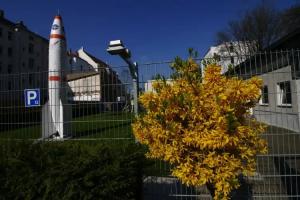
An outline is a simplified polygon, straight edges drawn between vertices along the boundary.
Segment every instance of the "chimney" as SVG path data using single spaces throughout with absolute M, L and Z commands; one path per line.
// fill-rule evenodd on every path
M 15 24 L 16 28 L 20 28 L 27 29 L 27 27 L 25 26 L 23 21 L 19 21 Z
M 24 24 L 22 20 L 20 21 L 19 21 L 16 23 L 20 26 L 24 26 Z
M 4 18 L 4 11 L 0 9 L 0 18 Z

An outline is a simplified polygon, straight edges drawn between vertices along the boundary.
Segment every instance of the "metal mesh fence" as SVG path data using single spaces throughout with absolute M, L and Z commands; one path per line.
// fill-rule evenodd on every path
M 257 156 L 257 172 L 255 176 L 242 179 L 242 187 L 236 195 L 236 199 L 300 199 L 300 105 L 300 94 L 299 67 L 300 55 L 298 49 L 289 51 L 267 52 L 250 55 L 238 55 L 234 57 L 220 57 L 214 59 L 222 66 L 224 75 L 235 76 L 245 79 L 255 76 L 261 77 L 264 82 L 261 99 L 252 112 L 256 119 L 268 125 L 266 132 L 263 136 L 268 142 L 269 154 Z M 116 68 L 101 68 L 95 71 L 81 71 L 65 72 L 64 84 L 60 88 L 66 101 L 63 106 L 68 107 L 71 117 L 58 123 L 67 124 L 69 128 L 66 134 L 66 139 L 84 141 L 88 140 L 113 142 L 120 141 L 134 141 L 131 128 L 131 124 L 134 120 L 132 96 L 132 81 L 127 67 L 118 67 Z M 5 74 L 0 74 L 0 140 L 4 141 L 9 139 L 48 140 L 49 136 L 43 138 L 43 130 L 54 122 L 43 123 L 43 108 L 49 99 L 48 72 Z M 204 187 L 188 187 L 182 184 L 175 178 L 170 175 L 170 166 L 162 161 L 156 161 L 151 171 L 144 180 L 144 199 L 211 199 L 208 190 Z M 164 75 L 168 80 L 172 71 L 169 66 L 171 61 L 139 64 L 139 87 L 141 92 L 152 91 L 152 82 L 157 74 Z M 34 107 L 25 107 L 25 89 L 33 89 L 40 88 L 40 106 Z M 203 63 L 211 59 L 198 59 L 199 65 L 204 70 Z
M 233 194 L 232 199 L 300 199 L 300 151 L 299 144 L 300 140 L 299 131 L 300 98 L 299 77 L 299 50 L 291 50 L 289 51 L 263 52 L 252 55 L 239 55 L 196 60 L 203 71 L 205 68 L 205 63 L 212 60 L 222 66 L 222 74 L 229 76 L 236 76 L 243 79 L 247 79 L 258 75 L 263 81 L 263 85 L 261 98 L 256 106 L 252 110 L 253 116 L 259 121 L 268 125 L 266 132 L 263 136 L 267 141 L 269 151 L 267 155 L 257 155 L 257 173 L 251 177 L 244 177 L 239 180 L 242 182 L 240 189 Z M 147 187 L 145 191 L 146 195 L 149 199 L 156 199 L 152 197 L 164 199 L 211 199 L 208 190 L 204 187 L 188 187 L 182 184 L 175 178 L 167 175 L 169 172 L 169 166 L 161 161 L 157 161 L 156 166 L 159 173 L 146 179 L 145 183 Z M 168 62 L 152 63 L 140 65 L 140 87 L 147 91 L 153 91 L 152 84 L 156 74 L 161 74 L 168 80 L 172 71 L 168 66 L 172 63 Z
M 131 123 L 133 119 L 130 94 L 131 83 L 129 77 L 119 77 L 115 69 L 107 68 L 99 68 L 101 69 L 90 71 L 82 71 L 62 72 L 64 79 L 61 83 L 59 88 L 50 88 L 48 84 L 48 72 L 40 72 L 16 74 L 0 74 L 0 139 L 27 139 L 32 140 L 41 139 L 45 140 L 52 139 L 55 132 L 49 128 L 57 123 L 65 127 L 64 134 L 64 138 L 75 140 L 125 140 L 132 139 L 131 128 Z M 39 89 L 38 95 L 40 100 L 38 107 L 32 102 L 28 98 L 26 90 Z M 60 95 L 62 103 L 49 105 L 49 89 L 55 90 L 54 96 Z M 59 121 L 52 121 L 47 117 L 47 113 L 58 113 Z M 39 99 L 33 99 L 34 102 Z M 46 131 L 50 132 L 45 135 Z M 59 113 L 63 110 L 63 114 Z

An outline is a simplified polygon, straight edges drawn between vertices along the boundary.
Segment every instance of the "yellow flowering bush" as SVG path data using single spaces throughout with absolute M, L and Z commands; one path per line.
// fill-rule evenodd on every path
M 163 160 L 172 164 L 172 174 L 188 185 L 200 186 L 205 184 L 213 188 L 214 199 L 228 199 L 232 190 L 239 187 L 238 175 L 251 175 L 255 170 L 257 154 L 267 152 L 267 144 L 260 136 L 266 128 L 249 116 L 249 109 L 255 106 L 260 96 L 260 89 L 262 85 L 262 80 L 256 77 L 246 80 L 231 78 L 221 75 L 221 67 L 211 63 L 205 69 L 203 79 L 198 65 L 191 56 L 186 61 L 177 57 L 171 67 L 174 71 L 171 84 L 163 79 L 158 80 L 153 83 L 154 92 L 147 92 L 140 96 L 140 101 L 145 109 L 145 113 L 137 118 L 132 127 L 136 138 L 140 143 L 145 144 L 149 147 L 148 157 Z

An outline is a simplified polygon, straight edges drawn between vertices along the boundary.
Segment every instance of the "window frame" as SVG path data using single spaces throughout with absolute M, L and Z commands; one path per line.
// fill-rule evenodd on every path
M 8 34 L 7 37 L 8 41 L 12 41 L 13 39 L 13 32 L 12 31 L 8 31 L 7 34 Z
M 8 57 L 12 57 L 13 55 L 13 48 L 12 47 L 8 47 L 7 50 L 7 55 Z
M 268 85 L 264 85 L 261 89 L 261 96 L 259 101 L 259 105 L 264 106 L 268 106 L 269 104 L 269 96 Z M 265 95 L 264 97 L 265 93 L 267 96 L 267 102 L 265 102 L 265 97 L 264 99 Z M 266 88 L 266 92 L 265 90 Z
M 7 67 L 7 74 L 12 74 L 13 70 L 13 65 L 12 64 L 8 64 Z
M 34 70 L 35 66 L 35 59 L 30 57 L 28 59 L 28 69 L 30 70 Z
M 33 43 L 29 43 L 28 46 L 28 53 L 30 54 L 34 54 L 34 44 Z
M 291 81 L 281 81 L 276 84 L 277 94 L 277 106 L 282 107 L 292 107 L 292 94 Z M 290 100 L 290 102 L 288 102 L 284 103 L 284 96 L 287 102 L 288 100 L 289 98 Z M 290 91 L 287 90 L 287 84 L 288 86 Z M 288 99 L 287 95 L 291 95 L 290 96 Z

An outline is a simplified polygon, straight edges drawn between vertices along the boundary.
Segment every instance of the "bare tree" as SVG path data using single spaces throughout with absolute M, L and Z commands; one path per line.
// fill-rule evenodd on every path
M 281 33 L 279 20 L 280 18 L 280 12 L 275 9 L 272 4 L 267 3 L 264 1 L 253 9 L 248 11 L 237 20 L 230 21 L 226 29 L 217 33 L 216 35 L 217 43 L 220 44 L 224 44 L 229 52 L 234 40 L 234 52 L 238 55 L 246 54 L 251 54 L 261 50 L 268 46 L 275 40 L 279 37 Z
M 284 11 L 283 12 L 281 15 L 281 21 L 280 25 L 283 32 L 283 34 L 287 34 L 295 30 L 300 28 L 300 4 L 295 4 L 297 5 L 294 5 Z

